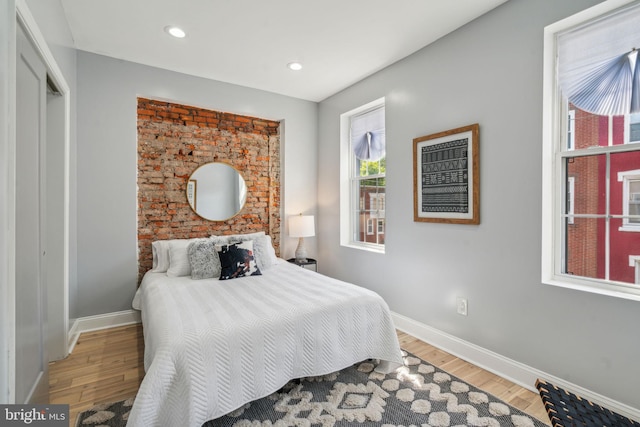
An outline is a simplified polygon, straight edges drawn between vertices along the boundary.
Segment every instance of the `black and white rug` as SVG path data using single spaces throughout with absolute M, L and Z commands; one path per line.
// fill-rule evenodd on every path
M 265 398 L 252 402 L 225 416 L 205 423 L 202 427 L 241 427 L 304 426 L 317 425 L 323 427 L 360 425 L 364 427 L 437 426 L 490 426 L 543 427 L 545 424 L 497 398 L 445 372 L 410 354 L 405 352 L 405 366 L 387 375 L 375 372 L 375 362 L 366 361 L 332 374 L 291 381 L 280 390 Z M 79 415 L 77 427 L 95 426 L 124 427 L 132 399 L 109 406 L 101 405 Z
M 79 414 L 76 423 L 76 427 L 84 426 L 97 427 L 125 427 L 127 422 L 128 416 L 134 401 L 134 397 L 125 400 L 111 403 L 99 404 Z

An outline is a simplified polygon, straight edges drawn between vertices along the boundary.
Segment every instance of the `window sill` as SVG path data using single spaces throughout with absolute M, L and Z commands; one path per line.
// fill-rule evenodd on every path
M 640 301 L 640 285 L 626 284 L 613 282 L 609 283 L 585 279 L 571 279 L 565 276 L 556 277 L 542 280 L 543 284 L 581 291 L 602 295 L 636 301 Z
M 619 231 L 630 232 L 640 232 L 640 226 L 623 226 L 618 228 Z
M 376 246 L 368 245 L 353 243 L 341 243 L 341 246 L 354 249 L 362 250 L 375 253 L 381 254 L 385 254 L 385 247 L 383 246 Z

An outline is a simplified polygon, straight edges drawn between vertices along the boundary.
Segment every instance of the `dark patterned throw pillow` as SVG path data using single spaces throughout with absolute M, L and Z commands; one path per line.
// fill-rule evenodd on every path
M 248 240 L 243 242 L 221 246 L 218 252 L 221 264 L 221 269 L 220 280 L 225 280 L 254 275 L 262 275 L 257 266 L 253 250 L 253 240 Z

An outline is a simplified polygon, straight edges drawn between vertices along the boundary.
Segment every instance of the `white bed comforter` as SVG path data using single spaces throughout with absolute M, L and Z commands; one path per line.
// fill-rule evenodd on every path
M 368 358 L 384 360 L 388 371 L 402 364 L 401 351 L 387 304 L 378 294 L 363 288 L 327 277 L 283 261 L 258 276 L 222 281 L 216 279 L 192 280 L 188 277 L 169 278 L 163 273 L 147 273 L 134 300 L 134 308 L 141 309 L 144 329 L 145 349 L 144 363 L 146 374 L 136 397 L 128 422 L 128 427 L 177 426 L 200 426 L 206 421 L 227 414 L 246 403 L 271 394 L 292 379 L 331 373 Z

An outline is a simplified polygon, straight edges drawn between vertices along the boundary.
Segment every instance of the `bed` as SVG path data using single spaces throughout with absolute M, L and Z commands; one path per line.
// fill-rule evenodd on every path
M 249 402 L 272 394 L 292 379 L 329 374 L 369 358 L 382 360 L 379 370 L 391 371 L 402 364 L 401 351 L 388 307 L 378 294 L 358 286 L 330 278 L 279 259 L 274 259 L 268 267 L 264 266 L 260 275 L 253 275 L 232 280 L 213 278 L 195 280 L 188 276 L 171 277 L 165 272 L 146 272 L 134 301 L 134 308 L 141 310 L 145 344 L 144 367 L 146 372 L 129 417 L 127 426 L 201 426 L 204 422 L 226 414 Z

